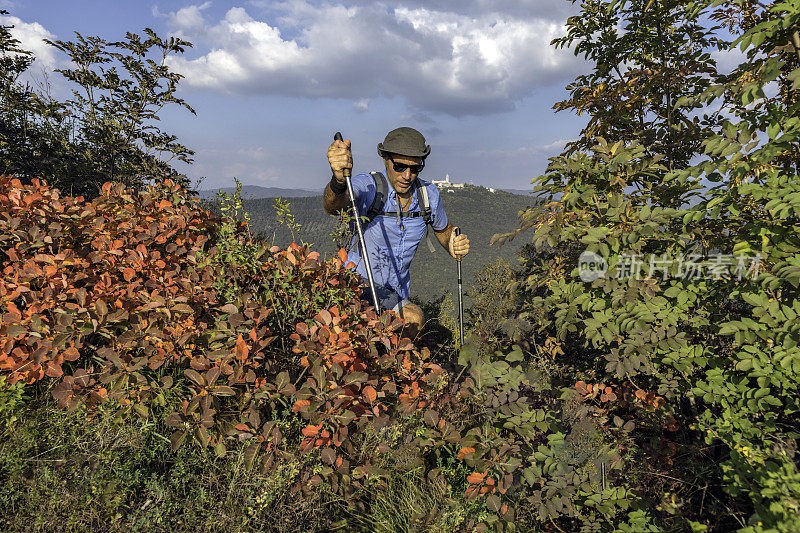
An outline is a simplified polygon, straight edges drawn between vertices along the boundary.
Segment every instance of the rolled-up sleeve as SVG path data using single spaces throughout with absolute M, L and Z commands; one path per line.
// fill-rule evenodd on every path
M 426 187 L 428 191 L 428 195 L 431 207 L 431 225 L 435 231 L 441 231 L 447 227 L 448 221 L 444 208 L 441 196 L 438 189 L 435 185 L 429 184 Z
M 365 216 L 372 203 L 376 193 L 375 185 L 372 176 L 367 173 L 359 173 L 351 178 L 353 190 L 360 215 Z

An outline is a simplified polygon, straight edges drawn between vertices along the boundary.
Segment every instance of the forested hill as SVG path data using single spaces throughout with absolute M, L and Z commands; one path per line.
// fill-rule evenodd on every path
M 265 187 L 253 185 L 241 185 L 241 194 L 243 198 L 252 198 L 256 199 L 286 197 L 302 197 L 317 196 L 321 194 L 322 190 L 294 189 L 290 189 L 275 187 Z M 217 189 L 199 190 L 197 192 L 200 199 L 214 199 L 219 192 L 230 194 L 235 193 L 237 187 L 226 187 Z
M 537 200 L 532 196 L 527 196 L 500 191 L 492 192 L 481 186 L 468 186 L 464 188 L 442 191 L 443 202 L 450 222 L 460 227 L 469 236 L 471 251 L 462 264 L 465 292 L 472 284 L 474 271 L 499 256 L 513 262 L 517 251 L 527 240 L 523 237 L 502 246 L 488 246 L 493 234 L 509 231 L 517 226 L 519 211 L 535 204 Z M 244 204 L 251 220 L 251 226 L 254 233 L 260 233 L 268 241 L 284 247 L 293 240 L 300 240 L 313 244 L 313 248 L 327 256 L 337 249 L 334 236 L 338 218 L 327 215 L 323 209 L 321 196 L 312 197 L 283 199 L 289 203 L 289 210 L 295 221 L 300 226 L 294 238 L 286 225 L 280 223 L 275 199 L 246 200 Z M 431 300 L 449 290 L 456 294 L 456 263 L 432 236 L 436 252 L 431 253 L 426 243 L 421 243 L 412 265 L 412 296 L 417 296 L 424 300 Z

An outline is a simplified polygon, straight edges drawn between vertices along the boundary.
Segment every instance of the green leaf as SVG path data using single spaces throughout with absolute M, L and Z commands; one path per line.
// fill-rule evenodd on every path
M 225 456 L 226 454 L 226 448 L 225 446 L 221 441 L 214 446 L 215 457 L 221 458 Z
M 204 378 L 196 371 L 192 369 L 186 369 L 183 374 L 190 379 L 199 386 L 204 387 L 206 384 Z
M 177 451 L 182 445 L 185 440 L 187 433 L 185 429 L 176 431 L 170 436 L 171 448 L 173 451 Z
M 787 79 L 792 82 L 792 90 L 796 91 L 800 90 L 800 68 L 794 70 L 787 75 Z
M 500 498 L 495 494 L 491 494 L 487 496 L 486 503 L 488 509 L 493 512 L 499 512 L 502 506 L 502 502 Z

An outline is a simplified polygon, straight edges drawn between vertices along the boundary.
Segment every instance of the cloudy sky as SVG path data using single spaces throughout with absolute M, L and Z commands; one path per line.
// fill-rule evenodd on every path
M 574 8 L 568 0 L 413 0 L 387 3 L 359 0 L 326 1 L 310 0 L 267 1 L 87 0 L 0 0 L 0 6 L 12 14 L 3 21 L 17 26 L 12 31 L 38 58 L 33 77 L 64 65 L 64 58 L 40 39 L 72 40 L 75 32 L 120 41 L 127 31 L 139 33 L 148 26 L 161 36 L 176 35 L 195 44 L 169 66 L 185 75 L 179 95 L 197 110 L 197 117 L 178 109 L 163 112 L 161 126 L 196 151 L 195 164 L 178 168 L 194 179 L 205 176 L 202 189 L 230 185 L 234 177 L 247 184 L 316 189 L 323 187 L 330 174 L 324 153 L 337 129 L 352 140 L 356 171 L 378 169 L 376 146 L 390 129 L 403 125 L 418 128 L 433 147 L 423 177 L 434 180 L 449 172 L 452 180 L 497 187 L 526 189 L 565 142 L 578 134 L 584 119 L 563 113 L 553 114 L 552 105 L 566 95 L 563 86 L 586 67 L 568 51 L 557 51 L 548 43 L 563 32 L 563 23 Z M 56 91 L 65 90 L 58 74 L 49 75 Z

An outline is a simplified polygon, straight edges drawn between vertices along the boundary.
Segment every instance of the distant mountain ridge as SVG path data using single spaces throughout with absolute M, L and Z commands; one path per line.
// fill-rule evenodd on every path
M 242 194 L 244 199 L 254 199 L 277 198 L 281 197 L 286 198 L 321 196 L 324 190 L 299 189 L 272 187 L 265 187 L 254 185 L 242 185 Z M 229 194 L 236 192 L 236 187 L 224 187 L 222 188 L 201 190 L 197 191 L 200 199 L 212 199 L 216 197 L 217 192 L 223 192 Z M 498 190 L 514 194 L 528 196 L 531 191 L 518 189 L 501 189 Z
M 531 195 L 532 190 L 514 189 L 502 188 L 498 190 L 500 190 L 514 194 L 527 196 Z
M 244 199 L 257 199 L 287 197 L 302 197 L 321 196 L 323 190 L 296 189 L 272 187 L 265 187 L 254 185 L 242 185 L 242 195 Z M 197 190 L 198 194 L 201 199 L 212 199 L 216 197 L 217 192 L 223 192 L 228 194 L 232 194 L 236 191 L 236 187 L 224 187 L 224 188 L 201 190 Z

